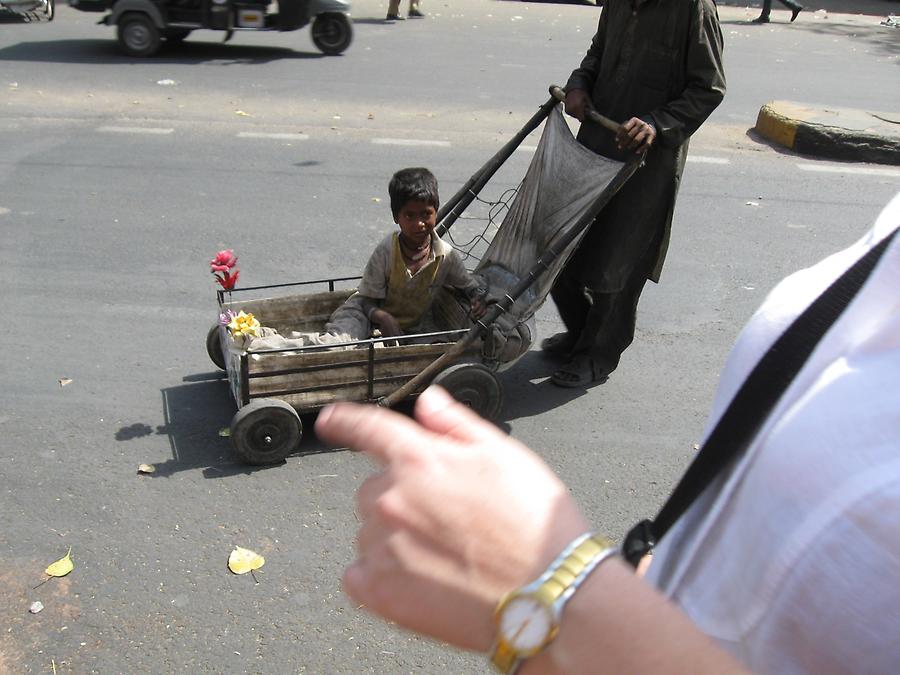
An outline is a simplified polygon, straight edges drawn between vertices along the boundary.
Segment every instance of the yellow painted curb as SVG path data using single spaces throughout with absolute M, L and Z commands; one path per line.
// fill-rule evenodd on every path
M 790 149 L 794 147 L 798 122 L 775 111 L 771 104 L 765 104 L 760 109 L 756 123 L 755 130 L 763 137 Z

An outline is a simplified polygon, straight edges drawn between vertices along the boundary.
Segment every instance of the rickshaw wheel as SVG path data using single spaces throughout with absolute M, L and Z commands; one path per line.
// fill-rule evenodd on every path
M 226 365 L 219 332 L 219 324 L 215 323 L 210 329 L 207 335 L 206 342 L 206 346 L 207 352 L 213 364 L 222 370 L 226 370 Z
M 279 462 L 296 450 L 302 436 L 302 424 L 297 413 L 289 404 L 277 399 L 256 399 L 241 408 L 232 419 L 230 436 L 235 452 L 245 463 L 256 465 L 265 465 Z
M 330 12 L 317 15 L 312 25 L 311 34 L 314 43 L 325 55 L 339 55 L 348 48 L 352 40 L 353 34 L 352 25 L 348 17 L 341 13 Z
M 118 24 L 118 36 L 119 46 L 127 55 L 141 57 L 151 56 L 157 52 L 161 45 L 160 31 L 148 15 L 137 12 L 130 12 L 123 15 Z
M 46 17 L 47 21 L 52 21 L 55 16 L 55 0 L 47 0 L 44 12 Z
M 503 396 L 501 384 L 495 375 L 483 365 L 474 363 L 463 363 L 451 366 L 438 374 L 432 382 L 443 387 L 458 401 L 469 407 L 484 418 L 490 420 L 495 420 L 501 409 Z

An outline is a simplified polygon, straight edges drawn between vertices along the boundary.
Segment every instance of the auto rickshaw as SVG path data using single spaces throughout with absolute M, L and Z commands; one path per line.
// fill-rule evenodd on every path
M 5 10 L 21 16 L 27 21 L 52 21 L 55 14 L 55 0 L 0 0 L 0 11 Z
M 349 12 L 350 4 L 345 0 L 207 0 L 69 0 L 69 4 L 76 9 L 89 12 L 108 12 L 99 23 L 116 26 L 119 46 L 125 54 L 137 57 L 150 57 L 159 50 L 164 41 L 171 44 L 183 41 L 193 30 L 204 29 L 225 31 L 227 40 L 237 31 L 295 31 L 311 23 L 311 37 L 317 48 L 327 55 L 341 54 L 351 44 L 353 33 Z

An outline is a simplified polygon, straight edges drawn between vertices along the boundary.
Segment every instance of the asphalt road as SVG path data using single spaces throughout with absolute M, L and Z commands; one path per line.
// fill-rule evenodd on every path
M 307 33 L 238 34 L 227 46 L 202 33 L 150 60 L 128 60 L 115 52 L 113 29 L 94 25 L 98 16 L 60 7 L 54 23 L 0 25 L 0 270 L 4 351 L 0 404 L 0 673 L 289 672 L 331 673 L 478 672 L 483 660 L 404 633 L 355 609 L 339 592 L 340 570 L 351 559 L 355 527 L 351 493 L 371 468 L 365 458 L 324 448 L 308 432 L 300 455 L 277 467 L 254 471 L 232 461 L 228 439 L 218 435 L 236 410 L 223 381 L 205 355 L 204 338 L 217 310 L 207 260 L 222 247 L 238 251 L 243 283 L 260 284 L 356 273 L 390 222 L 385 183 L 397 167 L 424 164 L 434 169 L 448 197 L 518 128 L 578 61 L 592 33 L 598 10 L 589 6 L 509 2 L 422 3 L 429 19 L 385 26 L 381 4 L 368 0 L 355 5 L 356 40 L 342 58 L 316 54 Z M 856 239 L 900 186 L 897 167 L 830 163 L 780 152 L 748 134 L 760 105 L 775 98 L 900 111 L 896 78 L 899 33 L 879 26 L 878 3 L 871 15 L 803 14 L 795 24 L 748 25 L 756 10 L 722 5 L 730 95 L 694 140 L 676 212 L 674 237 L 663 280 L 643 295 L 636 342 L 609 383 L 583 392 L 559 390 L 546 381 L 551 367 L 533 351 L 502 376 L 506 399 L 500 423 L 542 455 L 568 482 L 598 529 L 619 537 L 632 522 L 653 513 L 694 451 L 724 356 L 740 326 L 779 278 Z M 268 561 L 255 579 L 230 575 L 224 565 L 234 545 L 258 550 Z M 497 181 L 498 192 L 520 180 L 531 157 L 527 147 L 509 159 Z M 43 569 L 72 546 L 73 574 L 41 585 Z M 537 315 L 541 337 L 560 328 L 550 302 Z M 155 464 L 155 475 L 137 475 L 139 463 Z M 38 615 L 27 610 L 38 599 L 45 607 Z

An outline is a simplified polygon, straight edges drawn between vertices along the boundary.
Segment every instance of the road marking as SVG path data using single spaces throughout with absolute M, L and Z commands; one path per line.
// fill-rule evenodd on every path
M 378 145 L 422 146 L 439 147 L 450 147 L 451 143 L 447 141 L 408 139 L 384 138 L 375 138 L 371 142 Z
M 174 128 L 130 127 L 107 126 L 102 126 L 97 129 L 98 132 L 107 133 L 123 133 L 146 134 L 151 134 L 162 135 L 174 133 Z
M 730 160 L 726 158 L 698 155 L 692 155 L 688 154 L 687 161 L 690 162 L 712 164 L 722 165 L 729 164 Z
M 801 170 L 815 172 L 867 175 L 894 177 L 900 177 L 900 169 L 877 168 L 827 164 L 797 163 L 796 166 Z
M 255 132 L 239 132 L 236 136 L 240 138 L 263 139 L 286 140 L 309 140 L 309 135 L 302 133 L 277 133 Z
M 537 148 L 537 146 L 527 145 L 519 145 L 516 149 L 517 151 L 526 152 L 536 152 Z

